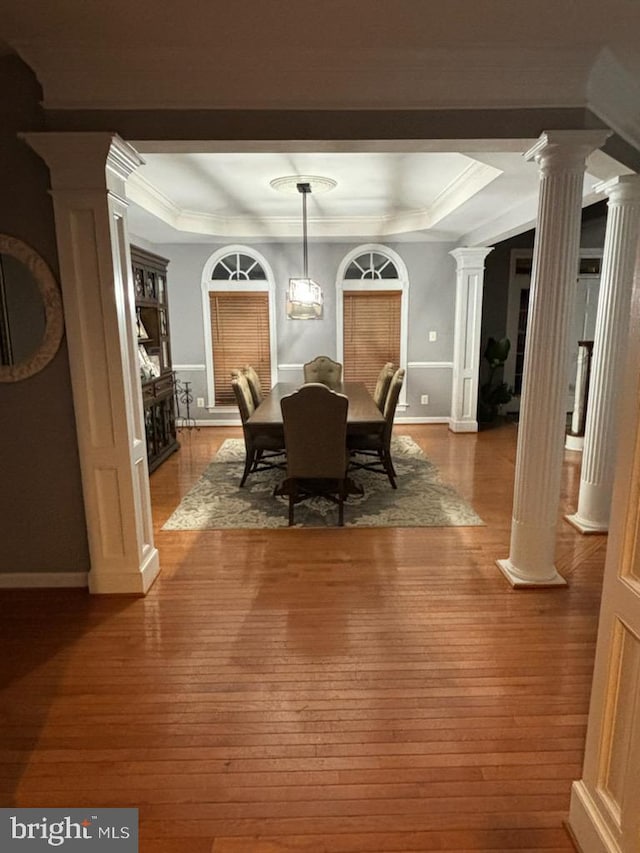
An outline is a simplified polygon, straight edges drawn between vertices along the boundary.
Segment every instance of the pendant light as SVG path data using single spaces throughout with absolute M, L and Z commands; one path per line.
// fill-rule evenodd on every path
M 303 277 L 289 278 L 289 284 L 287 298 L 287 316 L 291 319 L 321 319 L 323 310 L 323 295 L 321 287 L 309 277 L 308 270 L 307 208 L 307 197 L 311 192 L 311 183 L 302 181 L 296 184 L 297 191 L 302 195 L 303 245 Z

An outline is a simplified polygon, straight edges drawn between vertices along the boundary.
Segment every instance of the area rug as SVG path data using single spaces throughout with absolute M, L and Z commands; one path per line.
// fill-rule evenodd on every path
M 397 475 L 397 490 L 392 489 L 387 477 L 365 470 L 353 471 L 353 478 L 365 489 L 362 496 L 350 496 L 345 504 L 344 518 L 345 526 L 370 527 L 478 526 L 485 523 L 453 488 L 441 481 L 436 467 L 409 436 L 400 436 L 392 438 L 392 454 Z M 274 528 L 288 527 L 288 500 L 273 496 L 274 487 L 282 481 L 284 474 L 281 470 L 269 470 L 251 474 L 243 488 L 238 488 L 244 465 L 244 443 L 242 439 L 227 439 L 204 472 L 163 526 L 162 530 L 190 530 Z M 331 527 L 337 525 L 337 506 L 324 498 L 314 498 L 297 505 L 295 511 L 296 526 Z

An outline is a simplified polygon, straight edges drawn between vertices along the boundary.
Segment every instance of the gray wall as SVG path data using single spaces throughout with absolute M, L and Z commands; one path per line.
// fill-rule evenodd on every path
M 89 562 L 66 344 L 65 340 L 53 361 L 37 375 L 16 383 L 0 383 L 0 573 L 57 571 L 80 572 L 88 570 Z M 57 277 L 57 257 L 48 172 L 40 158 L 15 136 L 18 131 L 43 130 L 43 118 L 38 104 L 42 93 L 32 73 L 15 56 L 0 57 L 0 90 L 3 96 L 0 111 L 0 231 L 22 239 L 36 250 L 47 262 Z
M 273 271 L 276 283 L 276 332 L 278 365 L 300 365 L 319 354 L 336 356 L 336 278 L 340 262 L 360 243 L 312 243 L 309 247 L 309 273 L 324 286 L 324 319 L 317 321 L 291 321 L 285 317 L 286 290 L 289 276 L 302 273 L 301 246 L 296 243 L 248 243 L 262 255 Z M 453 244 L 431 243 L 387 243 L 406 263 L 409 279 L 408 362 L 452 362 L 453 355 L 455 284 L 455 262 L 449 254 Z M 206 361 L 201 290 L 202 272 L 208 257 L 226 244 L 158 244 L 151 246 L 151 250 L 169 259 L 169 299 L 173 365 L 203 365 Z M 452 372 L 450 368 L 409 367 L 406 383 L 408 408 L 401 416 L 445 418 L 450 414 Z M 191 380 L 194 398 L 207 397 L 205 373 L 201 370 L 178 370 L 179 378 Z M 222 420 L 237 416 L 234 411 L 219 414 L 197 409 L 190 413 L 200 420 Z M 299 381 L 303 374 L 281 369 L 277 377 L 282 381 Z M 431 398 L 428 406 L 420 405 L 420 395 L 427 393 Z M 428 331 L 437 332 L 437 342 L 428 342 Z

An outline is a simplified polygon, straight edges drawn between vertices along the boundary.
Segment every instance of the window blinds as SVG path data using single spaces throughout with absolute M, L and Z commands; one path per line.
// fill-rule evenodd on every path
M 271 385 L 270 339 L 268 293 L 214 291 L 209 293 L 215 391 L 215 405 L 236 404 L 231 384 L 231 371 L 250 363 L 258 373 L 263 388 L 268 389 Z
M 344 293 L 344 377 L 346 381 L 363 381 L 370 392 L 374 391 L 379 372 L 383 365 L 389 361 L 399 366 L 400 356 L 400 331 L 401 291 L 353 291 Z

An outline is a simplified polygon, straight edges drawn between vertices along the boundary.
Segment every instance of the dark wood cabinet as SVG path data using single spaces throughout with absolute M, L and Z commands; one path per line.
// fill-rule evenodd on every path
M 172 371 L 167 289 L 167 274 L 168 260 L 135 246 L 131 246 L 131 257 L 133 273 L 138 337 L 138 348 L 149 472 L 153 471 L 172 453 L 180 447 L 176 439 L 174 396 L 174 380 Z

